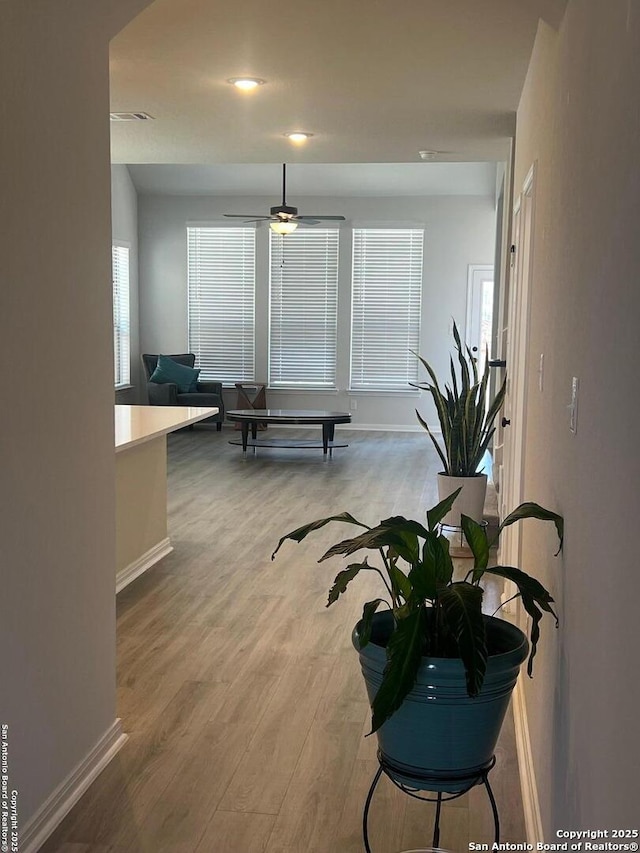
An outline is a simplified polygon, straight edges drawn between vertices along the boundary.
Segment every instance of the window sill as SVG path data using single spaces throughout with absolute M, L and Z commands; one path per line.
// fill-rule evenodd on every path
M 421 397 L 423 393 L 419 390 L 401 389 L 347 389 L 348 396 L 404 396 L 410 398 L 414 398 Z
M 298 394 L 311 395 L 337 395 L 340 391 L 336 388 L 321 388 L 313 387 L 303 388 L 299 386 L 289 388 L 281 386 L 267 386 L 267 391 L 270 393 L 280 393 L 292 395 Z

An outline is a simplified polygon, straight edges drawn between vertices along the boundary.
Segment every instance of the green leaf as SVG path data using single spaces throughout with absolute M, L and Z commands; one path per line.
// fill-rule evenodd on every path
M 556 557 L 562 549 L 564 534 L 564 521 L 563 517 L 532 502 L 526 502 L 521 504 L 503 520 L 498 530 L 498 535 L 506 527 L 522 519 L 533 518 L 548 521 L 552 521 L 555 525 L 559 541 L 559 546 Z
M 445 537 L 432 533 L 425 541 L 423 549 L 423 557 L 422 562 L 428 570 L 428 592 L 420 597 L 432 599 L 436 597 L 438 589 L 450 582 L 453 572 L 453 564 L 449 552 L 450 541 Z
M 363 607 L 362 620 L 358 632 L 358 637 L 360 648 L 364 648 L 370 642 L 373 622 L 373 617 L 379 606 L 387 603 L 382 599 L 379 598 L 368 602 Z
M 480 524 L 468 516 L 462 514 L 461 521 L 463 532 L 466 540 L 474 556 L 474 570 L 483 570 L 487 568 L 489 557 L 489 544 L 485 526 Z M 480 579 L 474 573 L 474 582 Z
M 400 594 L 405 601 L 407 601 L 411 595 L 412 591 L 411 583 L 408 578 L 394 562 L 391 562 L 388 568 L 388 572 L 394 592 Z
M 429 531 L 435 531 L 437 526 L 450 510 L 462 487 L 460 487 L 443 500 L 434 507 L 427 511 L 427 519 Z
M 423 601 L 426 599 L 433 600 L 436 596 L 437 592 L 436 573 L 436 567 L 435 560 L 427 554 L 423 560 L 414 564 L 409 573 L 409 580 L 413 590 L 414 600 Z
M 308 534 L 324 526 L 333 521 L 345 522 L 369 529 L 368 525 L 364 524 L 356 519 L 348 512 L 344 512 L 336 515 L 317 520 L 302 526 L 280 538 L 276 548 L 272 554 L 272 561 L 285 540 L 290 539 L 300 543 Z
M 416 414 L 420 423 L 427 432 L 442 462 L 444 472 L 448 474 L 449 467 L 447 459 L 442 450 L 436 438 L 435 438 L 426 422 L 421 416 L 416 408 Z
M 482 602 L 483 592 L 480 587 L 466 582 L 458 582 L 449 585 L 439 594 L 438 603 L 442 608 L 445 618 L 458 645 L 458 649 L 465 668 L 467 691 L 470 696 L 476 696 L 481 688 L 486 670 L 488 652 L 487 650 L 485 626 L 482 614 Z
M 365 533 L 358 536 L 340 541 L 329 548 L 320 558 L 318 563 L 337 555 L 348 556 L 362 549 L 373 549 L 378 550 L 385 547 L 393 547 L 399 555 L 406 551 L 406 543 L 400 534 L 396 531 L 379 526 L 369 530 Z
M 372 704 L 372 728 L 370 734 L 378 730 L 383 723 L 398 709 L 414 685 L 423 650 L 424 617 L 423 608 L 419 608 L 410 613 L 406 618 L 398 622 L 387 646 L 387 662 L 383 674 L 382 682 Z
M 492 566 L 486 570 L 486 573 L 493 574 L 508 579 L 516 585 L 521 593 L 525 593 L 532 598 L 547 612 L 553 615 L 557 623 L 559 619 L 551 606 L 554 602 L 554 600 L 546 588 L 537 579 L 532 577 L 520 569 L 515 567 L 505 566 Z
M 330 590 L 328 597 L 327 607 L 334 603 L 346 590 L 349 583 L 358 575 L 361 570 L 372 569 L 368 564 L 366 558 L 362 563 L 352 564 L 345 569 L 339 572 L 335 578 L 334 583 Z
M 533 659 L 536 653 L 538 640 L 540 635 L 539 624 L 543 615 L 539 608 L 551 614 L 555 618 L 556 628 L 558 624 L 558 618 L 552 606 L 554 600 L 546 589 L 537 579 L 533 578 L 518 568 L 505 566 L 497 566 L 487 569 L 487 573 L 493 574 L 511 580 L 517 587 L 526 611 L 531 617 L 532 621 L 530 635 L 531 648 L 528 660 L 527 671 L 530 677 L 533 671 Z
M 378 525 L 355 537 L 347 539 L 335 544 L 320 558 L 319 562 L 337 555 L 349 555 L 361 549 L 378 549 L 386 547 L 390 548 L 397 554 L 410 563 L 417 559 L 419 554 L 417 541 L 417 537 L 423 537 L 428 535 L 428 531 L 419 522 L 398 516 L 382 520 Z

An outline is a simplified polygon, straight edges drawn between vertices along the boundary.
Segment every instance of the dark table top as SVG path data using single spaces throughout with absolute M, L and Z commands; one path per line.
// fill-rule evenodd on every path
M 252 421 L 292 423 L 347 423 L 351 421 L 351 414 L 347 412 L 341 412 L 320 410 L 254 409 L 243 409 L 226 411 L 226 417 L 233 421 Z

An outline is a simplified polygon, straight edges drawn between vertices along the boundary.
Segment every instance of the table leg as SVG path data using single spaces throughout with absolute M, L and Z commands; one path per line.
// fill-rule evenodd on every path
M 247 459 L 246 458 L 247 447 L 248 441 L 248 435 L 249 423 L 244 420 L 241 424 L 241 431 L 243 454 L 243 458 Z
M 329 424 L 329 442 L 333 442 L 334 441 L 335 431 L 335 425 L 336 424 L 333 423 Z M 332 453 L 333 447 L 330 447 L 329 452 L 330 457 L 332 457 Z
M 322 426 L 323 438 L 322 436 L 323 444 L 323 454 L 326 462 L 329 441 L 331 424 L 323 423 Z

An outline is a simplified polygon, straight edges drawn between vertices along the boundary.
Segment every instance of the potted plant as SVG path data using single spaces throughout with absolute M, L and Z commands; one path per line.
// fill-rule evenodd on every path
M 348 557 L 362 551 L 377 552 L 381 565 L 370 564 L 367 556 L 339 571 L 330 589 L 327 607 L 337 601 L 360 572 L 376 572 L 382 580 L 383 596 L 364 603 L 362 617 L 353 631 L 353 644 L 358 651 L 372 709 L 371 733 L 377 732 L 381 756 L 398 781 L 416 786 L 416 779 L 430 777 L 429 790 L 458 790 L 450 784 L 452 776 L 468 778 L 489 764 L 521 663 L 528 656 L 528 672 L 531 676 L 539 635 L 539 623 L 545 611 L 557 621 L 551 596 L 541 583 L 517 567 L 489 566 L 490 542 L 485 528 L 466 515 L 462 520 L 462 530 L 473 555 L 473 566 L 462 580 L 455 580 L 448 540 L 439 527 L 458 494 L 458 490 L 426 512 L 426 524 L 400 516 L 388 518 L 372 528 L 345 512 L 306 524 L 280 538 L 272 559 L 287 539 L 298 542 L 333 521 L 361 527 L 360 534 L 336 543 L 325 552 L 318 562 L 337 556 Z M 496 617 L 482 614 L 483 578 L 489 574 L 514 582 L 531 621 L 529 640 L 516 626 Z M 563 518 L 535 503 L 523 503 L 502 522 L 497 532 L 522 519 L 533 518 L 554 522 L 562 548 Z M 446 780 L 438 787 L 433 778 Z
M 477 363 L 470 349 L 462 344 L 457 326 L 454 321 L 453 334 L 459 372 L 457 376 L 455 359 L 450 357 L 450 383 L 442 388 L 431 365 L 421 356 L 417 356 L 426 369 L 431 381 L 412 383 L 416 387 L 429 392 L 435 405 L 442 436 L 439 441 L 416 409 L 417 418 L 432 440 L 443 466 L 443 471 L 438 474 L 438 493 L 441 500 L 455 490 L 461 490 L 459 497 L 443 522 L 446 526 L 461 527 L 461 515 L 466 514 L 478 522 L 482 521 L 487 482 L 487 475 L 478 470 L 495 432 L 494 421 L 504 401 L 506 379 L 490 404 L 489 401 L 489 364 L 486 358 L 482 377 L 478 376 Z

